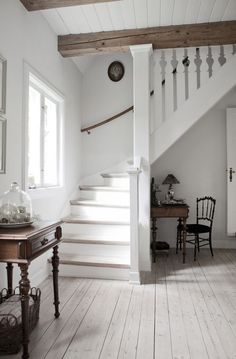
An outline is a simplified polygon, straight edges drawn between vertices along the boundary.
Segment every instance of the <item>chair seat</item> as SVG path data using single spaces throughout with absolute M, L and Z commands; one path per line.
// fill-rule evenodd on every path
M 199 224 L 187 224 L 186 227 L 186 231 L 189 233 L 197 234 L 198 233 L 209 233 L 210 231 L 210 227 L 205 225 Z

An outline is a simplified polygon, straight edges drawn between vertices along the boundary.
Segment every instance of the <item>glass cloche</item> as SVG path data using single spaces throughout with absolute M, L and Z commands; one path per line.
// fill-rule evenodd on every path
M 32 205 L 31 200 L 28 194 L 20 189 L 17 182 L 13 182 L 11 185 L 10 190 L 4 193 L 4 194 L 0 199 L 0 227 L 22 227 L 27 226 L 33 223 L 32 210 Z

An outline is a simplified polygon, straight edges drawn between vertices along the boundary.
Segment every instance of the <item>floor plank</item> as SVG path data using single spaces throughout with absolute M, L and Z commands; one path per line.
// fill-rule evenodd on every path
M 170 326 L 169 309 L 166 278 L 168 270 L 166 266 L 166 257 L 163 258 L 162 255 L 158 258 L 158 262 L 155 267 L 156 275 L 156 289 L 155 314 L 154 312 L 155 318 L 155 358 L 162 359 L 172 359 L 172 347 Z
M 103 281 L 102 285 L 97 293 L 93 302 L 70 344 L 64 357 L 66 359 L 73 359 L 82 358 L 91 359 L 98 358 L 110 323 L 110 321 L 117 303 L 123 284 L 109 281 Z
M 127 286 L 125 285 L 121 292 L 119 299 L 111 320 L 103 346 L 99 359 L 116 359 L 118 355 L 121 341 L 123 334 L 125 324 L 132 294 L 133 290 L 133 286 L 131 285 Z
M 53 302 L 52 279 L 48 277 L 41 285 L 42 294 L 39 323 L 31 334 L 29 347 L 30 353 L 30 358 L 37 359 L 176 359 L 236 359 L 236 250 L 215 250 L 213 259 L 209 250 L 201 249 L 194 263 L 192 249 L 187 252 L 187 261 L 183 265 L 181 253 L 177 255 L 172 251 L 167 254 L 159 254 L 156 262 L 151 273 L 143 273 L 143 285 L 139 286 L 130 285 L 126 282 L 116 281 L 70 278 L 60 278 L 59 282 L 61 315 L 59 319 L 54 319 L 53 310 Z M 1 356 L 2 359 L 21 359 L 21 353 L 10 356 Z
M 204 339 L 199 322 L 197 315 L 197 311 L 192 300 L 191 292 L 193 288 L 193 284 L 189 276 L 189 268 L 188 264 L 183 266 L 182 260 L 176 256 L 172 256 L 173 267 L 175 275 L 175 279 L 177 284 L 177 288 L 179 293 L 180 303 L 180 308 L 182 312 L 183 322 L 186 334 L 190 356 L 193 359 L 207 359 L 209 358 L 205 344 Z

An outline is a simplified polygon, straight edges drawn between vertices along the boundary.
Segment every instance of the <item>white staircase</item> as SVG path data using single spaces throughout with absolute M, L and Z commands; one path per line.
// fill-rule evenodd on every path
M 112 173 L 108 174 L 102 174 L 104 186 L 80 186 L 80 198 L 70 202 L 71 206 L 71 215 L 63 219 L 63 241 L 60 247 L 60 275 L 65 276 L 118 279 L 126 280 L 129 279 L 130 258 L 130 208 L 129 178 L 127 174 L 123 173 Z

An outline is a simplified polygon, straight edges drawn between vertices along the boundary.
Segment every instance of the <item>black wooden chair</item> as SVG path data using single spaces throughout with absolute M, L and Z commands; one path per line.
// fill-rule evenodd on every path
M 206 197 L 198 198 L 196 200 L 196 224 L 186 224 L 186 243 L 194 244 L 194 262 L 196 259 L 196 254 L 197 250 L 200 251 L 200 247 L 204 246 L 209 245 L 212 256 L 213 256 L 212 241 L 212 231 L 213 221 L 215 209 L 216 200 L 211 197 L 204 196 Z M 180 222 L 177 227 L 176 253 L 178 252 L 179 246 L 181 250 L 183 235 L 183 226 Z

